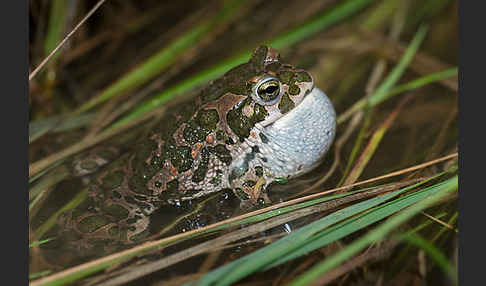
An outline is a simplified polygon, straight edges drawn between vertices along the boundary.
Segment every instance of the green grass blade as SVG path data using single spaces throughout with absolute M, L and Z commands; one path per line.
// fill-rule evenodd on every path
M 44 175 L 55 168 L 62 164 L 67 159 L 62 159 L 45 168 L 45 169 L 41 171 L 37 174 L 36 175 L 29 178 L 29 184 L 31 184 L 38 180 L 39 179 Z
M 311 206 L 328 201 L 337 199 L 345 197 L 351 195 L 382 187 L 383 186 L 376 186 L 374 187 L 366 188 L 350 192 L 326 196 L 322 198 L 315 199 L 300 203 L 280 208 L 246 218 L 217 228 L 211 229 L 211 232 L 219 230 L 224 229 L 237 225 L 247 224 L 259 222 L 264 220 L 296 210 Z
M 229 18 L 236 9 L 235 9 L 245 2 L 239 0 L 233 0 L 224 6 L 220 12 L 212 19 L 204 21 L 188 31 L 179 36 L 177 39 L 170 43 L 130 72 L 105 89 L 98 95 L 79 107 L 75 112 L 83 112 L 107 100 L 124 92 L 126 92 L 147 82 L 176 62 L 181 55 L 211 31 L 216 25 Z
M 258 215 L 219 227 L 215 227 L 203 232 L 203 231 L 183 238 L 178 240 L 164 240 L 157 244 L 149 247 L 139 249 L 139 250 L 108 260 L 102 262 L 102 263 L 91 265 L 76 272 L 67 274 L 39 283 L 38 285 L 63 285 L 104 269 L 112 265 L 129 259 L 136 255 L 140 255 L 156 248 L 160 248 L 174 242 L 179 242 L 184 240 L 231 227 L 237 224 L 250 223 L 260 221 L 298 209 L 309 206 L 326 201 L 343 197 L 365 191 L 374 188 L 365 188 L 356 191 L 335 195 L 329 196 L 298 204 L 298 205 L 286 207 L 270 211 L 264 214 Z
M 34 231 L 36 239 L 37 238 L 42 238 L 43 235 L 52 227 L 56 224 L 57 217 L 63 212 L 74 208 L 84 201 L 87 198 L 88 194 L 88 189 L 86 188 L 80 192 L 70 201 L 64 206 L 56 212 L 37 229 Z
M 354 145 L 352 151 L 348 157 L 348 161 L 342 175 L 341 179 L 337 185 L 340 186 L 342 185 L 348 176 L 350 170 L 357 157 L 362 145 L 369 130 L 370 125 L 372 120 L 373 108 L 366 108 L 364 115 L 364 120 L 361 128 L 360 129 Z
M 279 259 L 265 268 L 265 270 L 282 264 L 288 261 L 309 253 L 339 239 L 364 228 L 397 212 L 425 198 L 440 189 L 441 183 L 435 185 L 394 200 L 377 207 L 365 213 L 341 223 L 323 231 L 307 242 L 304 246 L 289 254 Z
M 48 176 L 44 177 L 36 184 L 30 188 L 29 189 L 29 200 L 32 200 L 34 198 L 43 191 L 48 188 L 51 187 L 60 182 L 69 176 L 69 172 L 67 168 L 61 168 L 54 170 L 53 173 Z
M 390 89 L 386 94 L 377 98 L 370 97 L 368 102 L 367 99 L 362 99 L 355 103 L 352 108 L 348 111 L 339 116 L 338 121 L 340 123 L 344 122 L 347 119 L 353 114 L 359 110 L 364 109 L 367 103 L 372 107 L 386 100 L 391 99 L 394 95 L 401 94 L 401 93 L 419 88 L 425 85 L 433 83 L 449 77 L 456 76 L 458 72 L 458 67 L 449 69 L 445 70 L 435 73 L 427 75 L 411 81 L 404 84 L 399 85 L 394 88 Z
M 408 21 L 407 20 L 406 26 L 412 28 L 419 24 L 423 20 L 431 17 L 438 14 L 444 8 L 448 5 L 450 4 L 451 0 L 426 0 L 428 1 L 423 1 L 424 5 L 418 8 L 415 13 L 413 13 Z
M 365 18 L 364 16 L 362 23 L 360 23 L 360 27 L 365 31 L 371 31 L 376 30 L 381 27 L 390 23 L 391 16 L 395 14 L 397 8 L 401 1 L 395 0 L 386 0 L 380 2 Z
M 45 276 L 51 273 L 53 271 L 51 270 L 47 270 L 43 271 L 30 274 L 29 275 L 29 279 L 33 279 Z
M 76 112 L 83 112 L 115 96 L 139 86 L 143 84 L 170 66 L 178 57 L 180 55 L 203 35 L 208 29 L 210 23 L 204 23 L 199 26 L 194 28 L 182 35 L 174 41 L 127 74 L 122 77 L 104 90 L 99 94 L 81 106 L 79 108 Z
M 439 231 L 435 234 L 431 240 L 432 243 L 434 243 L 449 229 L 445 227 L 441 227 Z M 457 210 L 449 220 L 447 223 L 447 224 L 451 225 L 455 225 L 454 224 L 458 218 L 458 213 Z
M 355 164 L 353 168 L 345 179 L 343 185 L 353 184 L 360 177 L 366 167 L 378 148 L 379 145 L 384 137 L 386 133 L 401 110 L 401 106 L 398 106 L 386 119 L 373 133 L 368 143 L 360 155 Z
M 427 26 L 421 26 L 416 33 L 414 37 L 401 58 L 399 62 L 388 75 L 371 96 L 367 99 L 370 107 L 374 106 L 379 102 L 385 101 L 389 95 L 389 91 L 401 77 L 410 63 L 425 37 L 428 29 Z M 361 109 L 366 105 L 366 101 L 363 100 L 356 103 L 347 111 L 338 118 L 338 123 L 341 123 L 350 117 L 352 114 Z
M 251 55 L 251 51 L 246 51 L 228 59 L 187 79 L 182 82 L 163 91 L 144 103 L 129 114 L 115 123 L 113 127 L 124 123 L 147 112 L 171 99 L 175 96 L 179 95 L 218 77 L 231 68 L 237 65 L 248 61 Z M 277 49 L 282 49 L 290 46 L 316 33 L 324 30 L 331 25 L 336 23 L 352 15 L 373 1 L 374 0 L 349 0 L 339 5 L 331 11 L 327 11 L 312 21 L 306 23 L 272 40 L 266 42 L 268 45 Z
M 381 240 L 391 231 L 423 210 L 438 202 L 452 192 L 457 190 L 458 184 L 458 177 L 456 176 L 446 181 L 441 187 L 439 191 L 408 208 L 380 225 L 361 238 L 355 241 L 334 255 L 315 266 L 292 281 L 290 285 L 294 286 L 301 285 L 307 285 L 334 267 L 339 265 L 371 244 Z
M 383 203 L 423 183 L 419 183 L 404 188 L 397 191 L 361 202 L 335 212 L 319 220 L 305 226 L 268 246 L 263 248 L 244 257 L 208 273 L 195 284 L 200 285 L 229 285 L 248 275 L 261 269 L 284 255 L 293 251 L 305 245 L 309 238 L 324 229 L 343 220 Z
M 416 33 L 409 46 L 402 57 L 399 62 L 390 73 L 382 83 L 376 90 L 369 100 L 372 105 L 376 101 L 382 101 L 385 96 L 387 95 L 387 91 L 392 88 L 395 84 L 401 77 L 418 50 L 426 35 L 428 29 L 427 26 L 421 26 Z
M 399 238 L 404 240 L 412 245 L 414 245 L 424 250 L 439 266 L 442 270 L 454 280 L 457 285 L 457 278 L 458 280 L 457 273 L 453 267 L 448 261 L 445 255 L 436 247 L 432 243 L 428 241 L 418 234 L 414 233 L 405 233 L 400 235 L 399 234 Z
M 381 98 L 373 98 L 369 104 L 376 105 L 393 96 L 410 90 L 416 89 L 425 85 L 447 78 L 458 75 L 458 69 L 459 68 L 455 67 L 428 75 L 398 86 L 390 90 L 386 95 Z
M 63 115 L 59 116 L 53 116 L 49 118 L 35 121 L 29 123 L 29 144 L 31 143 L 43 135 L 50 131 L 54 132 L 58 132 L 65 131 L 84 126 L 90 123 L 95 118 L 96 114 L 92 113 L 89 113 L 67 118 Z
M 283 34 L 274 39 L 267 42 L 266 43 L 276 49 L 283 49 L 301 41 L 306 38 L 319 32 L 321 32 L 330 26 L 339 22 L 351 16 L 373 2 L 375 0 L 349 0 L 339 5 L 329 12 L 327 11 L 314 19 Z
M 62 0 L 51 0 L 50 14 L 47 33 L 44 44 L 44 55 L 46 56 L 50 54 L 55 48 L 62 39 L 67 13 L 67 8 L 70 1 Z M 60 53 L 56 53 L 51 57 L 50 65 L 54 65 Z
M 38 245 L 41 245 L 50 241 L 56 238 L 54 237 L 50 237 L 52 238 L 43 239 L 45 240 L 35 241 L 29 244 L 29 248 L 31 248 Z

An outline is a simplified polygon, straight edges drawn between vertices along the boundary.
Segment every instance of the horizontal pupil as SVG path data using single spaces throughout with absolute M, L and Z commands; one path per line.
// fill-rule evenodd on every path
M 268 87 L 267 87 L 265 91 L 268 93 L 273 93 L 277 88 L 277 86 L 270 86 Z

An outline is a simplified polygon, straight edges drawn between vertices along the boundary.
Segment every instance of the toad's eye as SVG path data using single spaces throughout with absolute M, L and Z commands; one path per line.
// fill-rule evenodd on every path
M 267 77 L 260 81 L 255 87 L 255 95 L 258 100 L 261 104 L 268 105 L 273 104 L 277 102 L 280 96 L 280 83 L 278 79 L 271 77 Z

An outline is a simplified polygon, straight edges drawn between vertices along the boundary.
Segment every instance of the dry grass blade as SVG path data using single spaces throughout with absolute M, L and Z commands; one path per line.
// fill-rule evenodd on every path
M 365 111 L 366 114 L 363 116 L 361 111 L 356 114 L 361 114 L 361 117 L 364 117 L 364 122 L 359 133 L 352 151 L 349 157 L 347 165 L 343 173 L 342 179 L 338 185 L 341 185 L 347 176 L 348 172 L 351 167 L 363 141 L 364 136 L 368 129 L 371 122 L 371 117 L 373 109 L 372 107 L 368 107 Z M 362 100 L 368 102 L 368 100 L 374 93 L 378 84 L 386 70 L 386 62 L 384 59 L 380 59 L 375 65 L 366 87 L 366 96 Z M 409 6 L 408 2 L 401 2 L 395 18 L 393 20 L 391 31 L 389 37 L 392 40 L 397 40 L 401 34 L 404 24 L 405 19 Z
M 458 230 L 456 229 L 451 225 L 439 219 L 424 212 L 422 212 L 422 214 L 430 219 L 435 222 L 439 224 L 444 226 L 445 227 L 458 233 Z
M 84 112 L 112 98 L 128 92 L 146 83 L 166 70 L 177 63 L 183 65 L 184 59 L 199 49 L 205 43 L 212 38 L 211 34 L 215 34 L 232 19 L 244 3 L 240 0 L 223 1 L 221 6 L 212 17 L 203 17 L 199 11 L 189 18 L 198 18 L 198 22 L 193 23 L 191 27 L 185 29 L 171 41 L 165 45 L 157 52 L 146 59 L 124 75 L 108 86 L 95 96 L 75 110 L 74 113 Z M 185 21 L 179 26 L 183 27 L 187 25 Z M 181 29 L 176 26 L 175 30 Z
M 310 195 L 274 205 L 261 209 L 233 218 L 226 220 L 198 229 L 182 233 L 155 241 L 147 242 L 138 246 L 79 265 L 59 272 L 49 276 L 32 282 L 31 286 L 46 285 L 55 282 L 70 281 L 72 276 L 78 277 L 84 273 L 93 273 L 101 270 L 113 264 L 160 247 L 174 241 L 189 237 L 198 233 L 205 232 L 209 230 L 266 212 L 312 199 L 320 197 L 324 195 L 362 185 L 388 178 L 400 175 L 430 166 L 457 157 L 457 152 L 449 155 L 411 167 L 401 170 L 352 184 Z
M 84 23 L 106 0 L 100 0 L 73 29 L 56 47 L 39 65 L 38 67 L 34 69 L 34 71 L 29 74 L 29 81 L 33 79 L 35 76 L 45 65 L 52 57 L 65 43 Z
M 359 158 L 356 164 L 344 182 L 344 185 L 348 185 L 353 183 L 357 180 L 372 157 L 383 137 L 388 129 L 394 121 L 405 104 L 410 100 L 410 95 L 409 97 L 404 98 L 401 102 L 396 108 L 382 124 L 374 133 L 366 147 Z
M 405 204 L 401 210 L 367 233 L 349 244 L 344 248 L 311 268 L 292 281 L 289 285 L 308 285 L 326 273 L 350 259 L 363 250 L 373 244 L 384 239 L 391 232 L 404 223 L 409 220 L 423 210 L 442 203 L 451 198 L 451 195 L 457 194 L 458 186 L 458 175 L 451 178 L 426 188 L 422 190 L 422 196 L 413 198 L 413 194 L 408 197 L 404 197 L 405 201 L 412 197 L 411 204 Z M 382 208 L 393 208 L 395 204 L 391 203 Z M 399 198 L 398 202 L 402 201 Z
M 312 285 L 358 285 L 373 283 L 378 285 L 419 283 L 454 283 L 441 268 L 457 272 L 457 196 L 457 159 L 457 20 L 458 0 L 348 0 L 344 1 L 314 0 L 304 7 L 296 1 L 230 0 L 144 1 L 76 1 L 29 1 L 30 110 L 29 143 L 29 284 L 34 285 L 194 285 L 195 279 L 210 282 L 205 285 Z M 164 171 L 146 157 L 162 151 L 168 165 L 173 165 L 173 154 L 165 154 L 166 147 L 172 143 L 133 145 L 155 132 L 165 138 L 168 128 L 180 135 L 192 110 L 195 115 L 205 106 L 188 104 L 209 83 L 249 58 L 253 49 L 263 43 L 279 51 L 284 62 L 309 72 L 315 80 L 314 84 L 327 94 L 335 107 L 339 132 L 327 157 L 312 171 L 286 185 L 273 185 L 267 195 L 274 202 L 249 209 L 237 207 L 239 197 L 227 192 L 217 192 L 173 206 L 154 198 L 138 204 L 144 197 L 131 191 L 148 178 L 150 189 Z M 55 221 L 56 214 L 82 200 L 86 202 L 74 214 L 74 224 L 89 222 L 93 207 L 102 220 L 113 204 L 122 203 L 122 208 L 142 212 L 147 203 L 155 208 L 146 225 L 135 223 L 146 236 L 139 242 L 122 246 L 116 228 L 106 227 L 103 239 L 95 232 L 84 234 L 80 226 L 70 235 L 71 219 Z M 160 49 L 185 46 L 168 57 L 162 72 L 151 70 L 154 77 L 136 77 L 128 89 L 109 89 L 149 59 L 161 59 Z M 434 259 L 418 240 L 409 244 L 389 232 L 415 230 L 426 224 L 418 233 L 440 259 Z M 110 146 L 108 162 L 85 177 L 72 174 L 72 167 L 90 167 L 94 155 L 97 164 L 104 148 Z M 220 16 L 227 18 L 201 37 L 220 8 L 231 3 L 241 3 L 241 8 Z M 114 96 L 91 107 L 96 111 L 86 115 L 77 108 L 107 90 Z M 111 174 L 119 176 L 118 168 L 123 168 L 121 195 L 105 189 Z M 182 122 L 166 122 L 164 112 L 172 109 L 173 104 L 191 111 L 182 113 Z M 418 180 L 422 185 L 388 193 L 385 189 Z M 104 187 L 99 192 L 91 188 L 89 194 L 101 199 L 86 200 L 82 188 L 94 184 Z M 211 86 L 201 94 L 211 100 L 229 87 L 212 91 Z M 420 203 L 430 195 L 444 194 L 410 212 L 405 209 Z M 129 162 L 111 160 L 121 154 L 130 155 Z M 201 164 L 199 156 L 190 163 L 194 171 Z M 390 225 L 395 213 L 408 215 Z M 126 224 L 122 221 L 121 238 L 125 242 Z M 175 138 L 177 144 L 187 145 L 187 138 Z M 220 119 L 217 128 L 231 132 Z M 297 280 L 308 273 L 315 273 L 309 280 Z M 151 179 L 146 173 L 158 172 Z M 393 256 L 383 252 L 393 250 Z
M 29 178 L 35 175 L 57 162 L 70 156 L 94 146 L 99 143 L 119 133 L 139 124 L 155 115 L 164 111 L 163 110 L 154 110 L 137 119 L 127 123 L 105 131 L 94 137 L 90 137 L 63 150 L 33 163 L 29 167 Z
M 423 76 L 429 74 L 453 68 L 453 66 L 445 63 L 434 57 L 423 52 L 418 51 L 409 66 L 411 70 Z M 387 39 L 377 33 L 369 32 L 364 32 L 362 36 L 376 42 L 376 46 L 384 48 L 378 52 L 386 58 L 394 61 L 398 61 L 406 48 L 405 46 L 398 42 Z M 456 92 L 458 91 L 458 79 L 456 75 L 455 77 L 441 79 L 439 82 L 444 86 Z
M 216 247 L 222 246 L 227 244 L 261 232 L 268 229 L 278 226 L 290 221 L 318 212 L 327 211 L 357 200 L 364 199 L 408 185 L 416 182 L 416 179 L 408 182 L 393 185 L 371 190 L 330 201 L 327 201 L 323 203 L 294 211 L 290 213 L 281 215 L 227 234 L 218 237 L 209 241 L 202 243 L 154 262 L 135 267 L 127 271 L 123 270 L 116 274 L 114 278 L 97 285 L 108 286 L 118 285 L 129 282 L 187 259 L 213 250 Z

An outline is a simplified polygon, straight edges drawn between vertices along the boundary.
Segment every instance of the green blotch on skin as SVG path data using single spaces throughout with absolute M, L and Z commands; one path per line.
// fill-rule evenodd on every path
M 155 209 L 159 209 L 161 206 L 165 204 L 165 202 L 159 201 L 152 201 L 151 203 L 154 207 Z
M 212 131 L 216 129 L 216 126 L 219 121 L 219 117 L 218 112 L 214 109 L 211 109 L 207 110 L 203 110 L 199 111 L 195 119 L 198 124 L 202 127 L 204 128 Z
M 294 73 L 289 71 L 283 71 L 279 73 L 278 76 L 281 82 L 285 84 L 290 85 L 291 82 L 294 76 Z
M 243 109 L 245 105 L 250 103 L 248 98 L 236 109 L 231 110 L 227 114 L 227 121 L 229 126 L 234 133 L 239 137 L 240 141 L 242 141 L 250 135 L 250 130 L 254 127 L 255 123 L 262 121 L 267 117 L 268 113 L 264 107 L 258 104 L 254 104 L 254 111 L 251 117 L 247 117 L 243 112 Z
M 208 110 L 203 110 L 199 111 L 195 119 L 188 122 L 183 132 L 183 136 L 185 140 L 191 144 L 195 144 L 196 143 L 205 141 L 207 135 L 216 129 L 217 124 L 219 121 L 219 115 L 215 109 Z
M 292 83 L 289 87 L 288 93 L 291 95 L 298 95 L 300 93 L 300 89 L 297 85 L 293 84 Z
M 169 145 L 167 149 L 168 157 L 170 160 L 172 164 L 178 171 L 180 173 L 184 172 L 192 168 L 194 160 L 192 157 L 192 150 L 190 147 L 186 146 L 179 146 Z
M 216 133 L 216 139 L 219 141 L 224 141 L 226 139 L 226 135 L 225 134 L 222 130 L 218 130 Z
M 217 186 L 221 184 L 222 180 L 222 172 L 221 170 L 217 170 L 216 172 L 216 176 L 213 178 L 212 178 L 210 182 L 213 186 Z
M 183 136 L 186 141 L 190 144 L 192 145 L 198 142 L 203 142 L 208 134 L 210 133 L 210 130 L 204 128 L 199 125 L 194 121 L 189 121 L 185 127 L 183 131 Z
M 210 158 L 210 154 L 207 148 L 206 147 L 201 150 L 201 160 L 197 168 L 194 172 L 194 174 L 192 177 L 192 181 L 196 183 L 203 181 L 206 176 L 208 169 L 209 160 Z
M 256 166 L 255 169 L 255 173 L 257 177 L 262 177 L 263 175 L 263 167 L 261 166 Z
M 257 75 L 256 67 L 249 63 L 245 63 L 235 67 L 230 70 L 225 74 L 221 83 L 221 87 L 224 91 L 223 94 L 228 92 L 239 95 L 248 95 L 251 91 L 251 86 L 248 82 L 249 79 Z
M 102 178 L 102 188 L 107 189 L 113 189 L 119 187 L 122 183 L 124 179 L 124 172 L 120 170 L 118 170 L 110 173 Z
M 279 184 L 286 184 L 288 183 L 288 179 L 284 177 L 277 177 L 279 178 L 275 178 L 275 182 L 277 182 Z
M 162 168 L 163 167 L 164 159 L 162 156 L 155 155 L 151 158 L 150 165 L 158 169 Z
M 117 204 L 111 204 L 113 205 L 106 206 L 104 209 L 106 213 L 118 219 L 123 219 L 127 217 L 128 217 L 129 211 L 122 206 Z
M 306 72 L 304 71 L 300 72 L 297 72 L 295 75 L 295 80 L 298 82 L 311 82 L 312 80 L 311 76 Z
M 258 122 L 262 121 L 266 118 L 268 114 L 267 110 L 263 106 L 259 104 L 255 104 L 254 111 L 255 111 L 252 117 L 253 125 Z
M 237 81 L 235 82 L 234 82 L 230 85 L 228 85 L 226 90 L 231 93 L 233 94 L 242 95 L 246 95 L 250 93 L 251 92 L 251 88 L 250 85 L 247 84 L 246 81 Z
M 145 140 L 141 145 L 140 143 L 141 148 L 136 150 L 138 151 L 132 161 L 132 169 L 134 173 L 132 177 L 129 181 L 129 187 L 135 192 L 147 194 L 151 192 L 146 188 L 146 182 L 156 174 L 163 166 L 165 160 L 165 156 L 154 155 L 152 156 L 153 153 L 157 151 L 158 147 L 154 141 L 150 140 Z M 149 165 L 146 161 L 151 155 L 152 157 Z
M 233 132 L 240 138 L 240 140 L 248 137 L 251 129 L 253 126 L 251 123 L 251 119 L 247 117 L 242 113 L 241 108 L 240 108 L 229 111 L 227 114 L 227 118 L 228 124 Z
M 134 169 L 134 172 L 139 176 L 146 182 L 156 174 L 163 166 L 163 164 L 165 160 L 164 158 L 160 156 L 154 155 L 151 159 L 150 164 L 146 164 L 145 162 L 140 166 L 136 169 Z
M 210 152 L 215 154 L 218 158 L 221 161 L 227 165 L 231 165 L 230 164 L 232 161 L 231 153 L 230 152 L 226 147 L 226 146 L 222 144 L 219 144 L 214 147 L 212 147 L 208 148 Z
M 106 225 L 111 222 L 107 219 L 107 218 L 101 215 L 93 215 L 95 216 L 91 216 L 87 217 L 80 221 L 79 226 L 80 231 L 84 233 L 91 233 L 102 227 Z
M 284 114 L 288 112 L 294 108 L 295 106 L 294 102 L 291 100 L 287 92 L 282 96 L 282 97 L 278 106 L 279 109 L 282 114 Z
M 237 189 L 233 189 L 233 193 L 241 200 L 244 201 L 249 199 L 249 198 L 248 194 L 244 192 L 241 188 L 235 188 Z

